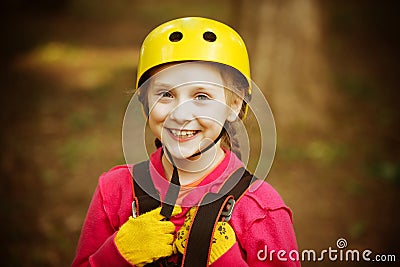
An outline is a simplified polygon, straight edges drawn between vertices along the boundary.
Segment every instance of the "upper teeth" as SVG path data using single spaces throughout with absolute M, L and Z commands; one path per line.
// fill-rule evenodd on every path
M 190 137 L 195 135 L 196 131 L 192 130 L 176 130 L 172 129 L 170 130 L 174 136 L 183 137 Z

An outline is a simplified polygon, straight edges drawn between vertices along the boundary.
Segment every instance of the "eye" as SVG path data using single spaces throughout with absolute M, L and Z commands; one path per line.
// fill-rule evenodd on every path
M 163 98 L 172 98 L 173 96 L 170 91 L 163 91 L 158 94 L 158 95 Z
M 200 94 L 196 95 L 195 99 L 198 100 L 209 100 L 210 98 L 208 95 L 204 94 Z

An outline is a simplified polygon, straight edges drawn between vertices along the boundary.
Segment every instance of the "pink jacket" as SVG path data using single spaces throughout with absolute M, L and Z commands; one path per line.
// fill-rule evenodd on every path
M 231 218 L 230 223 L 236 234 L 238 242 L 227 252 L 211 265 L 212 267 L 227 266 L 300 266 L 300 262 L 289 259 L 290 251 L 297 251 L 297 245 L 292 223 L 292 214 L 290 209 L 286 206 L 277 192 L 266 182 L 260 181 L 253 184 L 236 204 Z M 83 226 L 74 261 L 72 267 L 94 266 L 98 267 L 103 266 L 132 266 L 120 254 L 114 242 L 114 238 L 118 230 L 128 219 L 132 215 L 131 204 L 133 200 L 131 166 L 124 165 L 115 167 L 101 176 L 92 200 Z M 224 159 L 198 186 L 202 190 L 188 193 L 182 200 L 183 212 L 171 219 L 178 231 L 183 224 L 188 207 L 198 202 L 204 192 L 217 192 L 223 182 L 233 171 L 242 166 L 241 162 L 231 151 L 227 151 Z M 168 186 L 168 182 L 165 178 L 161 160 L 161 150 L 159 149 L 150 156 L 150 172 L 156 188 L 162 198 L 165 196 Z M 279 258 L 275 254 L 280 250 L 285 250 L 286 254 Z

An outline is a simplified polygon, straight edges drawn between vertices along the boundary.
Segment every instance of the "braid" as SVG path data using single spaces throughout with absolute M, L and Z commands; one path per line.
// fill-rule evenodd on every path
M 162 147 L 162 143 L 160 139 L 156 138 L 154 141 L 154 143 L 157 149 L 161 147 Z
M 225 83 L 225 91 L 227 98 L 228 105 L 239 99 L 242 102 L 240 110 L 238 115 L 238 119 L 243 119 L 246 109 L 246 105 L 245 101 L 249 101 L 247 92 L 249 91 L 249 84 L 247 80 L 240 72 L 233 68 L 229 66 L 221 64 L 217 65 L 220 70 L 221 75 Z M 226 148 L 231 150 L 241 160 L 241 154 L 239 141 L 236 135 L 236 127 L 232 124 L 235 122 L 230 122 L 226 121 L 225 124 L 226 131 L 225 132 L 221 144 Z M 244 92 L 244 100 L 240 98 L 241 92 Z
M 236 136 L 236 131 L 235 127 L 232 127 L 232 123 L 228 122 L 226 122 L 225 125 L 225 132 L 221 140 L 222 145 L 226 148 L 230 150 L 234 153 L 235 153 L 238 158 L 241 159 L 241 154 L 239 144 L 239 142 Z

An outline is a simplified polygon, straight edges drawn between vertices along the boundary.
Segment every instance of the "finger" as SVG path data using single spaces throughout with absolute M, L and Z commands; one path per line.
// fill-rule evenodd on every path
M 155 256 L 155 259 L 171 256 L 174 250 L 174 249 L 172 244 L 168 244 L 166 245 L 160 245 L 158 251 L 157 255 L 153 255 Z
M 160 214 L 161 208 L 162 207 L 158 207 L 158 208 L 152 210 L 140 216 L 146 217 L 150 217 L 155 220 L 160 221 L 165 218 L 164 216 Z
M 175 226 L 172 222 L 168 221 L 158 221 L 157 223 L 159 227 L 160 231 L 160 233 L 170 234 L 174 234 L 175 232 Z
M 151 217 L 155 219 L 156 220 L 160 221 L 166 218 L 164 216 L 160 214 L 162 207 L 158 207 L 158 208 L 152 210 L 140 216 L 145 217 Z M 174 208 L 172 212 L 171 216 L 175 216 L 181 213 L 182 212 L 182 208 L 179 206 L 174 206 Z
M 163 241 L 165 244 L 172 245 L 174 241 L 174 235 L 172 234 L 165 234 L 162 239 L 163 239 Z
M 162 207 L 160 207 L 158 208 L 154 210 L 153 209 L 154 213 L 153 212 L 152 215 L 156 220 L 164 220 L 165 218 L 166 217 L 160 214 Z M 182 208 L 179 206 L 174 206 L 174 208 L 172 212 L 171 217 L 174 216 L 175 216 L 181 213 L 182 212 Z M 156 211 L 157 213 L 156 215 L 155 213 Z

